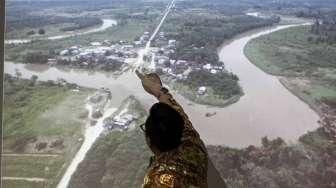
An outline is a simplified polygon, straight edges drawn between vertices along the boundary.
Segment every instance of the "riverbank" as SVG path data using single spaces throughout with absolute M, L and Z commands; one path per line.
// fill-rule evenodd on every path
M 280 138 L 271 140 L 266 137 L 263 138 L 261 147 L 250 146 L 243 149 L 236 149 L 220 146 L 209 146 L 207 147 L 210 158 L 229 187 L 306 187 L 310 188 L 321 187 L 325 188 L 335 186 L 334 178 L 336 175 L 336 166 L 335 168 L 336 156 L 335 152 L 336 146 L 336 135 L 329 132 L 322 128 L 318 128 L 317 130 L 310 132 L 301 136 L 299 142 L 295 144 L 290 144 L 286 143 Z
M 206 144 L 219 145 L 223 145 L 241 148 L 250 145 L 260 145 L 260 139 L 266 135 L 271 138 L 282 137 L 285 141 L 292 142 L 296 142 L 299 137 L 309 130 L 314 130 L 319 126 L 317 122 L 319 118 L 316 113 L 300 100 L 283 87 L 276 78 L 265 73 L 250 63 L 243 54 L 243 50 L 246 43 L 255 37 L 281 29 L 286 28 L 286 26 L 279 26 L 255 32 L 234 40 L 222 47 L 219 53 L 220 60 L 226 63 L 226 68 L 239 76 L 239 82 L 243 88 L 245 95 L 237 102 L 224 108 L 214 107 L 196 104 L 185 98 L 175 93 L 175 97 L 184 107 Z M 38 74 L 42 80 L 55 80 L 62 78 L 68 81 L 79 85 L 98 89 L 102 87 L 110 89 L 113 93 L 112 103 L 119 107 L 121 101 L 125 99 L 125 93 L 134 94 L 144 105 L 148 110 L 155 101 L 152 97 L 146 94 L 143 89 L 135 74 L 130 71 L 116 77 L 106 72 L 91 72 L 83 70 L 32 65 L 16 64 L 7 62 L 5 65 L 5 72 L 15 75 L 16 70 L 19 70 L 25 78 L 29 78 L 34 74 Z M 210 118 L 205 114 L 217 112 Z M 273 88 L 270 90 L 265 90 L 265 88 Z M 237 141 L 237 137 L 243 138 Z
M 37 37 L 32 36 L 28 38 L 19 39 L 11 38 L 7 38 L 7 33 L 6 36 L 5 44 L 10 44 L 14 45 L 27 43 L 35 41 L 48 40 L 56 40 L 63 39 L 76 36 L 82 35 L 99 32 L 103 31 L 113 26 L 117 25 L 117 21 L 116 20 L 108 19 L 102 19 L 100 24 L 99 22 L 98 25 L 100 27 L 94 26 L 85 29 L 66 32 L 62 32 L 62 33 L 54 31 L 55 30 L 59 29 L 57 26 L 53 25 L 47 30 L 49 32 L 46 34 L 41 34 Z M 23 31 L 15 31 L 19 33 L 25 32 Z M 54 32 L 49 33 L 50 31 L 48 30 L 53 30 Z M 45 30 L 42 31 L 46 32 Z
M 4 163 L 2 167 L 3 177 L 11 177 L 3 180 L 3 185 L 7 187 L 12 187 L 25 185 L 27 187 L 54 187 L 61 177 L 69 162 L 80 147 L 83 136 L 83 129 L 85 128 L 87 111 L 85 109 L 85 101 L 87 97 L 92 91 L 88 89 L 69 84 L 63 83 L 56 84 L 53 82 L 40 82 L 33 78 L 26 80 L 6 75 L 4 81 L 5 92 L 4 95 L 4 106 L 3 151 L 5 154 L 2 159 Z M 34 178 L 42 180 L 34 182 Z
M 130 20 L 122 24 L 119 24 L 115 26 L 105 28 L 100 31 L 81 33 L 83 34 L 75 34 L 67 36 L 67 38 L 56 38 L 56 36 L 51 40 L 38 40 L 25 43 L 19 45 L 11 44 L 6 44 L 5 46 L 6 52 L 5 56 L 5 60 L 10 61 L 23 62 L 24 58 L 27 54 L 32 52 L 44 54 L 51 58 L 55 57 L 55 55 L 60 53 L 63 49 L 69 48 L 73 46 L 88 46 L 92 42 L 109 40 L 110 42 L 114 43 L 122 41 L 127 42 L 133 42 L 135 38 L 140 36 L 150 27 L 148 22 L 135 20 Z
M 252 63 L 268 73 L 278 76 L 281 83 L 292 92 L 309 105 L 322 116 L 326 115 L 326 108 L 336 101 L 336 87 L 335 83 L 336 77 L 335 57 L 336 46 L 323 43 L 310 42 L 309 38 L 315 36 L 309 32 L 311 26 L 301 26 L 299 27 L 291 28 L 252 40 L 245 48 L 245 53 Z
M 177 92 L 184 97 L 193 102 L 198 104 L 211 106 L 216 107 L 224 108 L 225 107 L 235 103 L 239 101 L 240 97 L 243 96 L 242 90 L 240 90 L 240 94 L 236 94 L 233 96 L 229 97 L 225 97 L 218 95 L 214 94 L 214 92 L 211 88 L 207 88 L 207 93 L 203 95 L 201 95 L 197 94 L 197 88 L 190 88 L 190 86 L 180 83 L 177 81 L 170 81 L 169 85 L 173 90 Z
M 334 58 L 327 60 L 333 55 L 328 53 L 336 50 L 331 46 L 326 48 L 325 44 L 311 44 L 307 43 L 307 37 L 309 36 L 308 27 L 302 26 L 282 30 L 251 40 L 247 45 L 244 51 L 248 58 L 257 66 L 268 73 L 276 75 L 280 77 L 280 82 L 290 91 L 301 99 L 309 104 L 323 117 L 319 122 L 321 126 L 315 130 L 302 135 L 297 143 L 293 144 L 287 143 L 282 138 L 272 139 L 265 137 L 261 139 L 262 147 L 251 146 L 241 149 L 233 149 L 228 147 L 218 146 L 208 146 L 208 152 L 210 157 L 229 186 L 235 187 L 332 187 L 335 185 L 334 178 L 336 175 L 336 169 L 335 165 L 336 155 L 335 151 L 336 147 L 336 106 L 334 100 L 335 94 L 334 81 L 330 82 L 333 78 L 330 73 L 336 70 L 332 66 L 326 67 L 324 63 L 335 60 Z M 322 50 L 325 52 L 323 57 L 317 52 Z M 317 53 L 306 53 L 314 51 Z
M 160 58 L 156 65 L 156 71 L 167 77 L 173 77 L 168 79 L 167 84 L 176 90 L 182 95 L 195 103 L 217 107 L 225 107 L 238 101 L 243 94 L 242 88 L 239 85 L 239 78 L 233 73 L 226 68 L 225 62 L 220 61 L 217 49 L 223 42 L 231 39 L 240 34 L 253 29 L 272 25 L 279 22 L 279 17 L 273 17 L 261 18 L 244 15 L 228 15 L 219 12 L 213 13 L 209 10 L 203 7 L 196 13 L 192 11 L 192 8 L 184 7 L 184 11 L 174 11 L 168 19 L 167 17 L 167 22 L 162 28 L 162 34 L 153 41 L 153 44 L 160 49 L 163 49 L 161 54 L 155 54 Z M 165 45 L 164 38 L 172 38 L 171 44 Z

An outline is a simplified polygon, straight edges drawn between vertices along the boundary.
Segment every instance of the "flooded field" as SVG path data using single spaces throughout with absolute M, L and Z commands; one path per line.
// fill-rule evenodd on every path
M 202 105 L 195 104 L 175 93 L 176 98 L 184 107 L 192 121 L 196 129 L 200 132 L 201 136 L 207 144 L 220 145 L 224 145 L 234 147 L 244 147 L 250 145 L 260 145 L 260 141 L 262 137 L 267 136 L 271 138 L 280 137 L 289 142 L 295 142 L 299 136 L 311 130 L 315 129 L 319 126 L 317 122 L 319 117 L 312 109 L 289 91 L 280 83 L 276 77 L 266 74 L 251 63 L 245 56 L 243 50 L 248 41 L 261 35 L 267 34 L 271 32 L 289 27 L 290 26 L 279 26 L 275 28 L 269 28 L 243 36 L 237 38 L 226 44 L 220 49 L 219 54 L 220 58 L 225 64 L 226 69 L 232 72 L 238 76 L 245 95 L 236 103 L 225 108 L 210 107 Z M 5 72 L 15 75 L 16 70 L 22 73 L 22 77 L 29 78 L 33 75 L 38 75 L 40 80 L 56 80 L 60 78 L 72 83 L 87 87 L 98 88 L 104 87 L 112 90 L 112 104 L 118 106 L 124 98 L 130 95 L 135 95 L 148 109 L 156 100 L 144 92 L 140 82 L 136 77 L 133 71 L 129 71 L 119 76 L 115 76 L 107 72 L 82 70 L 63 67 L 50 67 L 46 65 L 26 65 L 18 63 L 5 62 Z M 205 114 L 216 112 L 216 116 L 206 117 Z

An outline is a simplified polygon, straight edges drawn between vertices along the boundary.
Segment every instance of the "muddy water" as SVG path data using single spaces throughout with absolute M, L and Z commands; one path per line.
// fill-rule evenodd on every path
M 223 144 L 240 147 L 252 144 L 260 144 L 260 137 L 267 136 L 272 138 L 281 137 L 290 142 L 294 142 L 303 134 L 309 130 L 313 130 L 319 126 L 317 122 L 320 117 L 311 108 L 290 92 L 281 84 L 277 78 L 262 71 L 251 63 L 245 56 L 243 50 L 248 41 L 259 36 L 291 26 L 279 26 L 279 27 L 266 30 L 237 39 L 226 45 L 219 52 L 220 59 L 224 62 L 227 69 L 239 76 L 240 82 L 245 94 L 238 102 L 224 109 L 216 108 L 208 109 L 199 105 L 196 105 L 188 108 L 193 116 L 193 120 L 197 123 L 197 127 L 208 143 Z M 217 115 L 209 119 L 205 118 L 201 114 L 208 111 L 217 111 Z
M 245 94 L 238 102 L 225 108 L 218 108 L 195 104 L 176 94 L 177 100 L 184 106 L 185 110 L 189 115 L 195 127 L 200 133 L 201 136 L 207 144 L 224 145 L 235 147 L 244 147 L 250 145 L 260 145 L 260 139 L 265 136 L 272 138 L 281 137 L 290 142 L 294 142 L 303 134 L 318 127 L 318 115 L 304 103 L 282 86 L 276 77 L 269 75 L 265 73 L 249 62 L 243 52 L 244 47 L 248 41 L 256 37 L 284 28 L 289 26 L 280 26 L 276 28 L 270 28 L 238 38 L 223 46 L 219 53 L 221 59 L 225 64 L 226 68 L 239 76 L 241 85 Z M 106 87 L 112 89 L 112 103 L 117 106 L 124 99 L 129 95 L 134 95 L 141 100 L 144 105 L 148 108 L 156 101 L 151 97 L 144 93 L 140 83 L 137 79 L 133 72 L 127 72 L 116 78 L 112 74 L 97 71 L 93 72 L 82 70 L 60 67 L 58 68 L 41 65 L 29 65 L 17 64 L 5 62 L 5 72 L 15 74 L 16 68 L 21 72 L 23 77 L 29 78 L 34 74 L 38 75 L 40 80 L 55 80 L 62 78 L 68 81 L 83 86 L 97 88 Z M 208 118 L 204 116 L 208 112 L 218 112 L 215 116 Z

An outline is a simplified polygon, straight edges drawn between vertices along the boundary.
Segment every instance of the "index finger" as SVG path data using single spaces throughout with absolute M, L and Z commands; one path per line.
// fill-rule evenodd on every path
M 135 72 L 136 74 L 139 78 L 140 79 L 142 80 L 144 77 L 144 75 L 137 70 Z

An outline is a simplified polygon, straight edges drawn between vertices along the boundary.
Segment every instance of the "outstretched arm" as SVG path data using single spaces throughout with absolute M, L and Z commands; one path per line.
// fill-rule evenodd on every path
M 190 139 L 192 139 L 199 138 L 199 134 L 197 132 L 193 127 L 187 115 L 184 111 L 182 107 L 173 97 L 169 92 L 169 91 L 163 88 L 161 80 L 158 75 L 153 73 L 149 74 L 141 74 L 140 72 L 136 71 L 136 73 L 140 79 L 145 90 L 146 91 L 150 94 L 157 98 L 160 102 L 165 103 L 169 105 L 177 111 L 183 118 L 185 123 L 184 124 L 185 127 L 183 133 L 183 141 Z
M 202 174 L 202 182 L 205 185 L 200 187 L 206 187 L 206 178 L 208 162 L 207 151 L 205 146 L 196 130 L 193 127 L 191 122 L 181 106 L 173 97 L 168 90 L 162 87 L 162 83 L 158 75 L 154 74 L 146 74 L 146 75 L 136 72 L 142 82 L 143 87 L 146 91 L 154 96 L 161 102 L 167 104 L 176 110 L 182 117 L 184 121 L 184 126 L 181 141 L 182 141 L 180 153 L 180 159 L 188 161 L 193 161 L 193 164 L 197 164 L 198 173 Z M 170 187 L 172 188 L 183 187 L 187 187 L 187 185 L 184 185 L 183 177 L 180 177 L 181 174 L 170 172 L 170 170 L 166 171 L 161 171 L 159 166 L 150 170 L 145 178 L 143 188 L 166 188 Z

